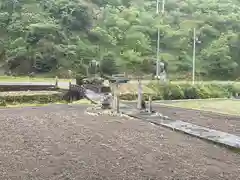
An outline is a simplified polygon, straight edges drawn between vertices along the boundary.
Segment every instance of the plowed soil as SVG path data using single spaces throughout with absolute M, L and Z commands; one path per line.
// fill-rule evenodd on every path
M 46 107 L 29 108 L 31 107 L 4 109 L 0 110 L 0 180 L 102 180 L 156 180 L 195 180 L 199 179 L 204 180 L 235 180 L 240 179 L 240 155 L 229 150 L 195 138 L 138 120 L 132 120 L 125 118 L 105 116 L 90 116 L 84 113 L 85 106 L 53 105 Z
M 186 121 L 187 122 L 198 125 L 225 132 L 233 134 L 240 136 L 240 116 L 227 115 L 210 112 L 197 110 L 188 109 L 175 107 L 170 107 L 162 105 L 156 104 L 154 104 L 154 109 L 161 113 L 162 114 L 171 118 L 171 119 L 178 120 Z

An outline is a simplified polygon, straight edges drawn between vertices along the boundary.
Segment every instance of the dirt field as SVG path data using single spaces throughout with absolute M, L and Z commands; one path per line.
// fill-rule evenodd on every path
M 53 105 L 48 107 L 0 109 L 0 180 L 8 180 L 89 180 L 157 180 L 194 180 L 198 179 L 205 180 L 235 180 L 240 179 L 240 155 L 228 150 L 195 138 L 138 120 L 132 120 L 116 117 L 103 116 L 95 117 L 84 114 L 84 106 Z
M 226 115 L 215 113 L 203 111 L 187 109 L 174 107 L 168 107 L 156 104 L 154 104 L 153 108 L 164 115 L 168 116 L 173 119 L 180 120 L 188 122 L 210 128 L 234 134 L 240 136 L 240 116 Z

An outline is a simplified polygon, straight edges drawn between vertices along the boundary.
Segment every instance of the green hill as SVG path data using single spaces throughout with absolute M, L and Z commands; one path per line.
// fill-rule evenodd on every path
M 91 60 L 96 60 L 99 64 L 101 71 L 106 74 L 127 72 L 132 73 L 149 73 L 154 71 L 152 63 L 156 58 L 156 50 L 157 28 L 160 28 L 161 45 L 161 60 L 168 63 L 168 72 L 171 77 L 186 78 L 191 71 L 192 65 L 192 40 L 193 28 L 196 28 L 198 40 L 196 52 L 196 65 L 197 75 L 207 79 L 235 79 L 239 77 L 240 61 L 239 55 L 240 51 L 240 2 L 236 0 L 166 0 L 164 16 L 156 16 L 156 0 L 50 0 L 0 0 L 0 59 L 2 67 L 7 72 L 18 74 L 26 74 L 30 72 L 57 74 L 64 77 L 67 73 L 68 69 L 85 74 L 95 72 L 97 68 L 93 67 L 87 68 Z

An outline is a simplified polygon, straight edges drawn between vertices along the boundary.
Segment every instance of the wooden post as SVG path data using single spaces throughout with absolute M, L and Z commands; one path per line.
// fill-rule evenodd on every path
M 118 113 L 119 113 L 119 96 L 118 89 L 118 85 L 119 84 L 115 83 L 113 85 L 113 100 L 112 104 L 114 104 L 112 106 L 114 110 Z
M 117 93 L 116 100 L 116 112 L 119 113 L 119 97 Z
M 138 78 L 138 98 L 137 107 L 140 111 L 142 107 L 142 87 L 141 80 L 142 79 Z
M 71 92 L 72 86 L 71 85 L 71 81 L 69 79 L 69 89 L 70 95 L 69 93 L 70 97 L 69 95 L 69 101 L 72 102 L 73 100 L 72 93 Z
M 153 96 L 149 95 L 149 101 L 148 99 L 149 104 L 148 111 L 150 113 L 152 113 L 152 97 Z
M 55 87 L 58 88 L 58 76 L 56 76 L 55 79 Z
M 118 85 L 117 81 L 115 85 L 114 96 L 114 108 L 117 113 L 118 111 L 118 107 L 119 109 L 118 104 Z
M 69 91 L 71 88 L 71 80 L 69 80 Z
M 116 91 L 115 93 L 116 89 L 114 82 L 112 85 L 112 96 L 113 94 L 112 101 L 112 109 L 115 110 L 115 97 Z

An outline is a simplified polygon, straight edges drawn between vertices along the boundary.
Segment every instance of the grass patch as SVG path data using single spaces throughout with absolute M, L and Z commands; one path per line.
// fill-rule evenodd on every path
M 13 77 L 15 76 L 0 76 L 0 82 L 50 82 L 55 83 L 55 78 L 37 77 L 35 77 L 31 78 L 27 76 Z M 59 82 L 69 82 L 69 79 L 59 79 Z M 74 81 L 73 79 L 72 81 Z
M 229 100 L 198 100 L 194 101 L 194 100 L 182 102 L 176 102 L 169 104 L 163 104 L 167 106 L 181 107 L 182 108 L 193 109 L 212 112 L 225 114 L 234 115 L 240 116 L 240 100 L 233 100 L 227 99 Z
M 29 76 L 15 76 L 17 77 L 11 76 L 0 76 L 0 82 L 36 82 L 55 82 L 55 78 L 47 77 L 39 75 L 38 75 L 35 77 L 30 78 Z M 196 81 L 195 84 L 221 84 L 236 83 L 240 84 L 240 80 L 239 82 L 237 81 Z M 185 81 L 181 80 L 182 81 L 169 81 L 173 84 L 190 84 L 193 82 L 189 81 Z M 147 84 L 151 82 L 158 82 L 155 80 L 142 80 L 143 85 L 144 84 Z M 134 86 L 137 86 L 135 85 L 139 82 L 136 80 L 130 80 L 132 81 L 128 82 Z M 69 82 L 69 79 L 61 79 L 60 77 L 59 81 L 64 82 Z M 76 80 L 71 80 L 74 81 Z
M 54 91 L 16 91 L 14 92 L 1 92 L 0 95 L 0 106 L 5 106 L 9 104 L 23 104 L 27 103 L 34 104 L 44 104 L 53 103 L 57 102 L 62 101 L 62 95 L 64 95 L 60 92 Z
M 240 82 L 236 81 L 195 81 L 195 84 L 207 84 L 205 85 L 210 84 L 234 84 L 232 83 L 236 84 L 234 83 L 240 84 Z M 172 84 L 192 84 L 192 81 L 171 81 Z
M 44 103 L 46 104 L 42 103 L 35 102 L 34 104 L 34 102 L 28 103 L 16 103 L 6 104 L 6 106 L 2 106 L 6 108 L 17 107 L 38 107 L 47 106 L 51 104 L 66 104 L 66 102 L 64 101 L 58 101 L 60 102 L 48 103 Z
M 189 84 L 185 84 L 163 83 L 157 83 L 153 81 L 152 83 L 146 84 L 143 85 L 143 95 L 145 99 L 148 99 L 148 96 L 151 95 L 153 100 L 164 100 L 197 99 L 222 98 L 227 98 L 240 94 L 240 86 L 236 84 L 228 84 L 230 83 L 222 84 L 194 84 L 196 85 Z M 119 87 L 120 93 L 120 98 L 123 100 L 133 100 L 137 98 L 138 85 L 129 83 L 128 84 L 124 84 Z
M 85 99 L 80 99 L 82 100 L 75 101 L 69 104 L 79 104 L 88 105 L 92 105 L 92 104 L 89 100 Z
M 0 97 L 7 96 L 27 96 L 42 95 L 50 95 L 57 94 L 61 94 L 61 92 L 55 91 L 11 91 L 9 92 L 0 92 Z
M 195 84 L 230 84 L 235 83 L 240 84 L 240 81 L 195 81 Z M 170 83 L 175 84 L 192 84 L 192 81 L 188 81 L 180 80 L 178 81 L 169 81 Z M 142 81 L 143 84 L 154 83 L 152 82 L 156 83 L 159 81 L 155 80 L 142 80 Z M 128 83 L 135 84 L 139 83 L 138 82 L 137 80 L 132 80 Z
M 53 91 L 13 91 L 11 92 L 0 92 L 0 106 L 3 107 L 16 107 L 35 106 L 45 106 L 51 104 L 69 104 L 65 101 L 63 99 L 63 92 Z M 71 102 L 73 103 L 68 103 L 71 104 L 91 104 L 91 102 L 85 99 L 82 99 L 82 100 Z
M 121 84 L 119 87 L 119 89 L 120 93 L 125 94 L 137 94 L 138 90 L 138 84 L 136 83 L 128 83 L 124 84 Z M 142 84 L 143 92 L 144 93 L 150 94 L 154 94 L 156 92 L 153 89 L 149 88 L 146 84 Z
M 193 87 L 198 87 L 196 88 L 203 87 L 210 87 L 211 89 L 211 86 L 215 88 L 216 90 L 216 86 L 218 88 L 230 86 L 240 87 L 240 82 L 230 81 L 199 81 L 195 82 L 195 86 L 194 84 L 193 86 L 191 81 L 172 81 L 164 83 L 159 82 L 155 80 L 142 80 L 143 93 L 150 94 L 154 94 L 159 90 L 159 86 L 162 90 L 164 87 L 173 86 L 180 86 L 180 88 Z M 138 81 L 134 80 L 133 80 L 128 83 L 120 85 L 119 89 L 121 93 L 126 94 L 133 93 L 137 93 L 138 91 Z
M 92 105 L 91 102 L 85 99 L 82 99 L 82 100 L 71 102 L 73 103 L 67 103 L 66 101 L 62 101 L 51 103 L 43 103 L 35 102 L 23 103 L 19 103 L 15 102 L 4 105 L 6 106 L 1 106 L 2 108 L 6 108 L 21 107 L 40 107 L 47 106 L 51 104 L 73 104 L 88 105 Z

